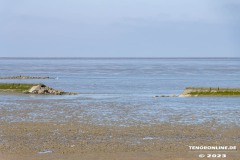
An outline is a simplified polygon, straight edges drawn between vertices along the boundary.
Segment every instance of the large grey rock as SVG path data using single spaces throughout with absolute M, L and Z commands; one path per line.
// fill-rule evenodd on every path
M 69 92 L 65 92 L 61 90 L 57 90 L 46 86 L 42 84 L 38 84 L 40 85 L 34 86 L 28 91 L 28 93 L 37 94 L 44 94 L 59 95 L 65 95 L 63 94 L 68 95 L 75 95 L 79 93 Z
M 39 85 L 35 86 L 33 86 L 29 91 L 30 93 L 34 93 L 32 92 L 37 91 L 41 89 L 41 86 Z

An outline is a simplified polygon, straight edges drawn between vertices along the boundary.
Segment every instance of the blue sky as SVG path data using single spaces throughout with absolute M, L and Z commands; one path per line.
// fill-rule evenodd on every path
M 132 0 L 65 0 L 0 0 L 0 57 L 106 57 L 240 57 L 240 0 Z

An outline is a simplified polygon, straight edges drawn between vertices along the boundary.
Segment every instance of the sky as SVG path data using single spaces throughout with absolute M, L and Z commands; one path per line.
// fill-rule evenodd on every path
M 0 57 L 240 57 L 240 0 L 0 0 Z

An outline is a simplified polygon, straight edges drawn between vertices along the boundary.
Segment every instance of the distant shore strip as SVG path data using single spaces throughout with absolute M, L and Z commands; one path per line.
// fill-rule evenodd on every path
M 0 76 L 0 79 L 50 79 L 50 77 L 48 76 L 29 76 L 19 75 L 17 76 Z
M 209 97 L 214 96 L 218 97 L 231 96 L 239 96 L 240 98 L 240 88 L 229 88 L 211 87 L 188 87 L 178 96 L 181 97 L 205 97 L 205 96 Z

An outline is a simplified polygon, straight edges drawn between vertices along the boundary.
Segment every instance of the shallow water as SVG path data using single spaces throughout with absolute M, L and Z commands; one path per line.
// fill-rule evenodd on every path
M 0 95 L 0 120 L 13 121 L 76 121 L 84 123 L 111 125 L 124 125 L 144 123 L 149 124 L 166 122 L 179 123 L 202 123 L 209 122 L 240 125 L 240 98 L 236 97 L 227 97 L 183 98 L 174 97 L 168 98 L 152 98 L 157 95 L 168 95 L 172 94 L 179 95 L 187 86 L 222 87 L 240 87 L 240 58 L 221 58 L 217 59 L 197 58 L 188 58 L 126 59 L 88 58 L 48 59 L 14 59 L 2 58 L 0 61 L 0 76 L 26 75 L 39 76 L 50 76 L 55 79 L 33 80 L 0 80 L 0 82 L 43 83 L 51 87 L 68 91 L 80 92 L 82 94 L 70 96 L 52 96 L 30 95 Z

